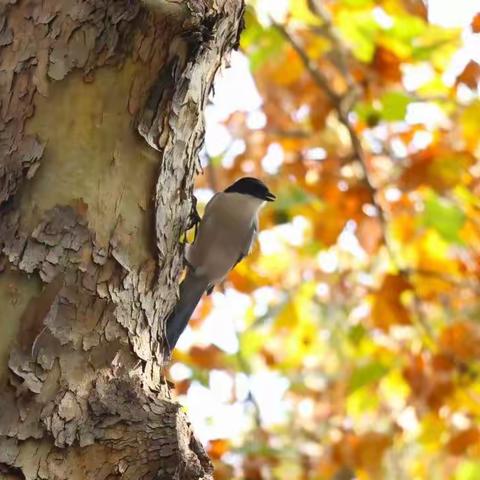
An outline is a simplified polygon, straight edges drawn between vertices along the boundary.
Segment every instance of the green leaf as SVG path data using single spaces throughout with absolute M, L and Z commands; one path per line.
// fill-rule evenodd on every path
M 404 120 L 407 111 L 407 107 L 411 100 L 405 93 L 392 91 L 384 94 L 381 99 L 382 107 L 382 118 L 388 121 L 399 121 Z
M 422 219 L 423 225 L 434 229 L 445 241 L 461 244 L 462 242 L 459 236 L 459 232 L 465 222 L 465 215 L 460 208 L 453 203 L 440 197 L 431 191 L 425 200 L 425 207 Z
M 223 158 L 223 155 L 218 155 L 216 156 L 212 156 L 209 158 L 209 162 L 211 166 L 216 167 L 221 167 Z
M 348 338 L 352 343 L 353 344 L 357 346 L 360 342 L 365 336 L 367 332 L 364 326 L 360 324 L 357 324 L 350 328 L 348 332 Z
M 373 106 L 371 101 L 366 102 L 358 102 L 355 108 L 355 111 L 359 119 L 366 123 L 369 127 L 373 127 L 377 125 L 380 119 L 380 113 L 378 109 Z
M 349 43 L 354 55 L 360 60 L 366 62 L 370 62 L 373 57 L 375 49 L 375 40 L 377 35 L 380 30 L 380 27 L 373 17 L 371 9 L 356 11 L 345 9 L 339 13 L 337 17 L 338 27 L 342 34 Z
M 392 27 L 383 29 L 382 34 L 379 40 L 380 45 L 395 53 L 400 58 L 404 60 L 410 59 L 415 43 L 424 32 L 426 28 L 425 22 L 421 19 L 415 16 L 407 15 L 393 15 L 389 12 L 390 16 L 393 21 Z
M 456 29 L 447 29 L 430 24 L 423 34 L 413 41 L 413 47 L 412 56 L 414 60 L 421 61 L 429 61 L 434 67 L 444 69 L 450 64 L 450 60 L 453 55 L 461 45 L 460 31 Z
M 289 191 L 282 192 L 282 194 L 273 205 L 276 209 L 281 210 L 289 210 L 296 206 L 303 205 L 309 203 L 312 199 L 310 195 L 302 189 L 297 187 L 292 187 L 287 190 Z
M 388 368 L 381 363 L 377 362 L 373 362 L 358 368 L 353 372 L 350 379 L 349 388 L 349 392 L 352 393 L 358 389 L 375 382 L 379 380 L 388 372 Z
M 392 28 L 388 29 L 388 36 L 391 38 L 410 46 L 414 40 L 418 40 L 418 37 L 425 33 L 428 27 L 425 21 L 417 16 L 411 15 L 397 15 L 392 17 L 393 21 L 393 25 Z
M 379 408 L 380 398 L 378 395 L 373 395 L 369 389 L 361 389 L 361 388 L 348 395 L 346 402 L 346 409 L 348 416 L 352 418 L 355 421 L 361 421 L 370 413 L 375 412 Z
M 241 47 L 247 54 L 249 58 L 252 71 L 256 70 L 263 65 L 266 61 L 279 55 L 283 48 L 284 44 L 284 40 L 278 30 L 272 27 L 264 28 L 257 19 L 254 11 L 251 8 L 246 11 L 245 16 L 246 28 L 241 37 Z
M 454 480 L 478 480 L 480 477 L 480 462 L 470 461 L 463 461 L 457 468 L 455 474 Z
M 454 152 L 448 152 L 443 155 L 439 155 L 431 165 L 429 169 L 429 174 L 433 177 L 438 177 L 447 186 L 452 188 L 458 185 L 468 184 L 470 176 L 469 168 L 476 162 L 475 157 L 469 152 L 463 151 L 456 151 Z

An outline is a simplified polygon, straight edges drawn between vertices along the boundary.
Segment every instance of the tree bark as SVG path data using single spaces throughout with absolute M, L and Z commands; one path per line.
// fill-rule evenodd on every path
M 21 479 L 211 479 L 212 465 L 162 378 L 164 348 L 163 319 L 175 301 L 178 277 L 184 263 L 180 236 L 188 226 L 192 203 L 192 186 L 204 133 L 203 113 L 216 71 L 237 44 L 242 24 L 244 0 L 66 0 L 4 0 L 0 4 L 0 302 L 0 478 Z

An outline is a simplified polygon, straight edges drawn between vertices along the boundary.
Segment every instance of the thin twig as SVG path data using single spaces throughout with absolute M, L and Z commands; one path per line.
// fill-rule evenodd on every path
M 392 261 L 398 270 L 401 270 L 396 258 L 394 251 L 389 242 L 387 230 L 387 221 L 385 213 L 380 203 L 377 198 L 378 194 L 377 190 L 371 181 L 370 174 L 368 169 L 366 155 L 358 135 L 349 117 L 350 112 L 353 107 L 357 97 L 358 87 L 354 84 L 343 94 L 338 94 L 330 85 L 326 76 L 321 72 L 316 64 L 312 62 L 305 50 L 300 44 L 288 31 L 284 26 L 271 19 L 272 23 L 290 44 L 297 53 L 314 81 L 324 92 L 330 100 L 337 114 L 340 123 L 344 125 L 348 132 L 353 152 L 358 160 L 363 172 L 365 183 L 370 193 L 372 203 L 376 209 L 381 224 L 383 240 Z M 336 42 L 340 42 L 339 38 Z
M 330 17 L 327 11 L 321 6 L 317 0 L 308 0 L 309 5 L 313 12 L 324 21 L 323 32 L 331 41 L 340 61 L 339 65 L 335 64 L 338 70 L 343 76 L 348 87 L 344 93 L 338 94 L 330 85 L 327 78 L 315 63 L 309 57 L 302 45 L 298 43 L 283 25 L 279 24 L 272 19 L 272 23 L 297 53 L 313 80 L 328 97 L 337 114 L 339 122 L 346 128 L 349 136 L 352 150 L 362 169 L 365 183 L 370 193 L 372 203 L 376 209 L 381 226 L 382 235 L 384 244 L 392 263 L 401 276 L 410 281 L 413 272 L 402 267 L 389 240 L 387 219 L 386 214 L 378 198 L 378 190 L 371 179 L 366 154 L 360 139 L 351 120 L 350 115 L 359 96 L 360 88 L 355 82 L 348 67 L 348 51 L 335 31 Z M 430 341 L 435 342 L 430 326 L 424 317 L 421 307 L 421 300 L 414 291 L 415 307 L 419 324 L 427 337 Z
M 344 44 L 337 32 L 333 24 L 332 19 L 330 14 L 318 0 L 308 0 L 308 5 L 311 11 L 322 20 L 324 24 L 323 27 L 324 36 L 330 40 L 338 54 L 338 66 L 344 77 L 349 88 L 354 89 L 357 87 L 348 65 L 348 61 L 350 54 L 349 50 Z
M 271 18 L 270 20 L 277 30 L 282 34 L 299 56 L 303 63 L 315 82 L 326 94 L 333 105 L 337 105 L 342 101 L 342 97 L 336 93 L 334 89 L 330 87 L 329 80 L 317 67 L 312 61 L 301 45 L 294 39 L 284 26 L 278 23 Z

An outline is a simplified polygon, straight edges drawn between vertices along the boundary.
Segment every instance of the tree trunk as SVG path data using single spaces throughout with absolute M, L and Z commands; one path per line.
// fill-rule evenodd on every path
M 63 0 L 3 0 L 0 4 L 0 288 L 0 478 L 52 479 L 211 479 L 212 465 L 162 379 L 163 319 L 175 301 L 177 281 L 183 262 L 180 238 L 190 219 L 192 186 L 204 133 L 203 112 L 215 73 L 231 49 L 237 46 L 242 23 L 243 0 Z

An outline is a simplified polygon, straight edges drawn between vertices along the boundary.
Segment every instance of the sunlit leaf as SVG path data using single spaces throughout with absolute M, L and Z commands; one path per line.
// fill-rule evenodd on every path
M 321 19 L 312 12 L 309 7 L 307 0 L 289 0 L 290 10 L 289 8 L 290 17 L 292 20 L 304 23 L 305 24 L 313 24 L 322 23 Z
M 465 222 L 465 214 L 455 205 L 453 203 L 439 197 L 433 193 L 430 193 L 425 202 L 425 207 L 423 217 L 423 224 L 428 227 L 434 228 L 444 239 L 450 242 L 454 242 L 461 243 L 459 233 Z
M 401 14 L 397 14 L 393 17 L 393 23 L 392 27 L 388 29 L 382 37 L 382 44 L 401 58 L 408 58 L 411 56 L 416 57 L 419 53 L 419 41 L 427 30 L 427 26 L 424 20 L 416 16 Z
M 346 9 L 341 11 L 337 16 L 338 27 L 349 43 L 350 47 L 357 58 L 365 62 L 370 62 L 373 57 L 375 49 L 375 38 L 380 29 L 373 16 L 370 9 L 366 10 L 350 10 Z
M 350 392 L 354 392 L 354 391 L 367 385 L 378 381 L 388 372 L 388 368 L 383 364 L 374 362 L 364 366 L 357 368 L 352 374 L 350 378 L 349 388 Z
M 284 42 L 279 31 L 272 27 L 265 28 L 259 23 L 252 9 L 247 9 L 245 15 L 246 29 L 241 38 L 241 46 L 248 54 L 252 70 L 256 70 L 269 59 L 277 57 L 283 48 Z
M 455 473 L 454 480 L 477 480 L 480 476 L 480 462 L 470 461 L 464 461 L 457 468 Z
M 421 433 L 419 437 L 419 440 L 428 447 L 435 447 L 439 439 L 443 434 L 445 430 L 445 422 L 435 414 L 431 413 L 423 417 L 421 424 Z
M 392 91 L 384 94 L 380 100 L 382 104 L 382 110 L 381 114 L 384 119 L 388 121 L 396 121 L 403 120 L 406 114 L 408 105 L 411 101 L 408 95 L 404 94 L 406 93 Z
M 476 101 L 471 103 L 463 112 L 460 119 L 461 125 L 466 143 L 468 147 L 474 149 L 478 144 L 479 139 L 478 132 L 478 125 L 480 121 L 480 101 Z

